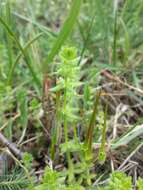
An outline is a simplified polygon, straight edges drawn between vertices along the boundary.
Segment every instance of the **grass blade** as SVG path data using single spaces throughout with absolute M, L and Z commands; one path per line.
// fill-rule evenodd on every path
M 89 126 L 87 131 L 86 142 L 87 145 L 90 152 L 91 152 L 92 146 L 93 133 L 96 119 L 97 115 L 98 103 L 99 105 L 100 92 L 96 94 L 96 99 L 94 105 L 93 112 L 91 116 Z
M 114 149 L 116 149 L 121 146 L 125 146 L 126 145 L 137 137 L 141 135 L 142 133 L 143 135 L 143 125 L 138 125 L 140 126 L 137 126 L 127 133 L 126 135 L 122 136 L 119 140 L 112 144 L 111 148 Z
M 16 58 L 16 59 L 13 64 L 9 71 L 7 81 L 8 84 L 10 84 L 13 76 L 14 75 L 14 71 L 16 67 L 16 66 L 18 63 L 23 54 L 22 53 L 21 51 Z M 24 51 L 26 51 L 29 47 L 31 45 L 38 39 L 42 36 L 43 33 L 39 33 L 41 34 L 36 35 L 33 39 L 27 42 L 27 43 L 23 48 Z
M 5 21 L 0 17 L 0 22 L 4 27 L 6 30 L 10 35 L 16 43 L 18 47 L 22 53 L 25 59 L 25 61 L 32 75 L 34 80 L 38 87 L 42 86 L 41 85 L 41 83 L 36 74 L 33 67 L 32 66 L 29 61 L 25 51 L 24 50 L 16 36 L 13 32 L 9 27 Z
M 48 36 L 50 36 L 54 38 L 58 37 L 57 36 L 57 34 L 45 26 L 41 24 L 40 24 L 37 22 L 33 20 L 31 20 L 31 19 L 20 14 L 15 12 L 13 12 L 13 14 L 14 16 L 19 18 L 20 19 L 25 21 L 35 26 L 40 30 L 42 31 L 40 32 L 42 32 Z
M 9 62 L 9 66 L 11 66 L 13 62 L 13 42 L 11 38 L 10 39 L 8 33 L 6 36 L 6 44 L 8 52 Z M 6 13 L 5 17 L 7 17 L 5 19 L 8 25 L 11 26 L 12 24 L 11 14 L 11 10 L 9 1 L 7 1 L 6 4 L 6 9 L 5 7 L 6 11 L 5 15 Z
M 81 3 L 82 5 L 82 0 L 73 0 L 73 3 L 71 7 L 70 12 L 60 32 L 47 58 L 43 65 L 43 68 L 44 72 L 47 72 L 47 62 L 48 64 L 52 62 L 54 58 L 57 54 L 61 47 L 64 43 L 68 37 L 77 19 L 78 15 L 80 11 Z

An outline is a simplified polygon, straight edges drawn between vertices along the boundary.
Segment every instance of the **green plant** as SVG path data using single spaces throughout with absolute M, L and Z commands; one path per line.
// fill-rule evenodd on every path
M 137 182 L 137 186 L 139 190 L 143 190 L 143 179 L 141 178 L 139 178 Z
M 11 173 L 0 176 L 0 190 L 20 190 L 28 187 L 29 182 L 27 178 L 24 173 L 25 172 L 21 172 L 19 171 L 13 170 Z
M 9 164 L 7 161 L 8 159 L 9 158 L 7 154 L 0 152 L 1 153 L 0 162 L 0 173 L 1 171 L 0 178 L 0 190 L 19 190 L 27 188 L 29 184 L 29 181 L 23 169 L 18 167 L 19 166 L 16 166 L 10 170 L 9 169 L 8 163 Z
M 63 123 L 65 142 L 60 145 L 62 155 L 64 153 L 65 153 L 67 157 L 68 163 L 68 169 L 67 171 L 69 183 L 70 183 L 75 180 L 75 175 L 77 174 L 80 176 L 78 180 L 80 184 L 85 180 L 87 185 L 91 185 L 91 181 L 95 176 L 94 174 L 90 173 L 90 169 L 92 166 L 91 162 L 92 160 L 91 151 L 92 153 L 92 143 L 93 129 L 91 129 L 94 125 L 95 120 L 96 118 L 95 114 L 97 114 L 97 108 L 99 97 L 99 95 L 97 95 L 95 103 L 95 107 L 92 115 L 90 123 L 89 132 L 90 137 L 87 138 L 85 143 L 81 144 L 78 139 L 77 134 L 76 128 L 77 124 L 80 120 L 80 118 L 78 115 L 79 108 L 78 99 L 77 89 L 81 84 L 79 81 L 79 76 L 80 66 L 76 65 L 78 64 L 77 52 L 75 48 L 71 47 L 65 47 L 61 50 L 60 55 L 61 61 L 57 66 L 56 72 L 54 73 L 58 77 L 58 81 L 56 86 L 51 89 L 52 92 L 57 92 L 61 91 L 61 94 L 63 91 L 63 96 L 60 96 L 59 100 L 58 101 L 61 106 L 60 109 L 61 120 Z M 76 153 L 80 159 L 82 163 L 77 163 L 77 165 L 73 165 L 71 155 L 73 154 Z M 73 140 L 70 140 L 68 136 L 69 135 L 69 131 L 73 131 L 74 135 Z M 71 127 L 69 129 L 69 126 L 73 126 Z M 55 141 L 52 142 L 55 143 Z
M 41 185 L 36 186 L 33 190 L 52 190 L 50 189 L 55 190 L 72 190 L 74 188 L 76 190 L 84 190 L 84 187 L 81 186 L 75 182 L 74 184 L 71 183 L 70 185 L 66 185 L 64 184 L 65 176 L 63 175 L 60 174 L 62 173 L 57 172 L 52 169 L 48 167 L 46 167 L 45 170 L 44 175 L 42 180 Z
M 77 53 L 76 49 L 72 47 L 68 48 L 69 47 L 65 47 L 61 50 L 60 54 L 61 62 L 58 66 L 56 74 L 59 78 L 58 84 L 54 89 L 53 87 L 52 91 L 58 90 L 56 89 L 61 90 L 63 89 L 64 93 L 62 98 L 62 95 L 61 98 L 60 102 L 63 102 L 61 110 L 63 124 L 64 128 L 64 132 L 65 142 L 66 146 L 68 146 L 68 131 L 69 131 L 68 127 L 71 122 L 74 128 L 75 123 L 78 118 L 76 115 L 77 111 L 77 106 L 76 108 L 77 101 L 76 96 L 77 98 L 76 89 L 79 84 L 78 80 L 79 72 L 79 66 L 77 66 L 78 61 L 77 58 Z M 70 153 L 69 149 L 66 149 L 68 159 L 69 169 L 70 170 L 69 175 L 70 180 L 72 180 L 73 176 L 72 168 L 73 168 L 71 159 L 70 158 Z
M 51 189 L 56 190 L 60 189 L 59 190 L 62 188 L 62 183 L 58 180 L 60 179 L 59 177 L 59 173 L 55 171 L 48 167 L 46 167 L 45 170 L 41 185 L 38 186 L 33 189 L 38 190 L 47 190 L 45 189 L 49 190 Z
M 122 172 L 117 171 L 112 173 L 108 182 L 108 185 L 105 187 L 100 188 L 98 189 L 105 190 L 126 190 L 124 189 L 128 190 L 132 190 L 133 186 L 131 177 L 126 175 L 126 174 Z M 139 178 L 136 183 L 137 188 L 140 190 L 142 190 L 143 188 L 143 179 L 141 178 Z
M 29 170 L 31 169 L 32 165 L 33 158 L 32 155 L 26 152 L 23 154 L 23 158 L 22 158 L 24 166 Z
M 63 101 L 63 111 L 62 111 L 64 119 L 64 124 L 65 140 L 67 143 L 68 139 L 68 134 L 67 123 L 74 120 L 78 119 L 75 115 L 77 107 L 75 106 L 76 104 L 76 98 L 77 94 L 76 93 L 76 89 L 79 84 L 78 80 L 79 72 L 79 66 L 77 66 L 77 53 L 75 48 L 63 48 L 63 49 L 60 54 L 61 59 L 61 63 L 57 72 L 57 73 L 61 78 L 61 82 L 59 82 L 59 85 L 63 85 L 64 92 Z
M 109 181 L 109 185 L 106 187 L 100 189 L 103 190 L 126 190 L 124 189 L 128 190 L 132 190 L 132 184 L 131 177 L 126 175 L 125 173 L 119 172 L 118 171 L 113 173 L 112 173 L 110 178 Z

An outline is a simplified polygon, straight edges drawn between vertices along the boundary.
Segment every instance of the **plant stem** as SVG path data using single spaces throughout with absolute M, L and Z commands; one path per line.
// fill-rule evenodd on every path
M 68 82 L 68 78 L 65 78 L 65 82 L 64 97 L 64 107 L 63 105 L 64 113 L 64 128 L 65 142 L 67 146 L 68 144 L 68 134 L 67 117 L 66 112 L 67 114 L 67 91 L 68 85 L 67 87 Z M 70 153 L 71 152 L 67 151 L 67 156 L 69 171 L 69 179 L 68 177 L 69 182 L 69 184 L 72 180 L 74 176 L 72 175 L 74 175 L 73 172 L 73 166 L 72 161 L 70 155 Z
M 11 142 L 1 133 L 0 134 L 0 143 L 1 143 L 5 146 L 16 156 L 20 159 L 22 159 L 23 154 L 24 153 L 20 151 L 16 146 L 16 145 Z
M 67 123 L 67 118 L 66 114 L 67 110 L 67 83 L 68 79 L 66 77 L 65 81 L 65 85 L 64 94 L 64 103 L 63 107 L 64 111 L 64 128 L 65 142 L 68 143 L 68 136 Z

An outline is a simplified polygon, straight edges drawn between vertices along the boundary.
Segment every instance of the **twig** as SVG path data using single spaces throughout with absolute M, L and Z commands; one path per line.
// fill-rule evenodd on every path
M 1 127 L 0 128 L 0 132 L 6 128 L 6 127 L 9 123 L 9 121 L 7 122 Z M 20 113 L 17 113 L 12 119 L 12 121 L 15 121 L 20 115 Z
M 102 75 L 106 77 L 112 81 L 114 81 L 123 85 L 124 86 L 125 86 L 131 90 L 135 91 L 136 92 L 140 95 L 143 95 L 143 90 L 135 87 L 131 85 L 126 82 L 123 82 L 119 77 L 115 76 L 107 71 L 108 70 L 103 70 L 101 73 Z
M 112 140 L 115 140 L 117 135 L 117 122 L 119 118 L 120 118 L 122 114 L 126 112 L 128 109 L 129 108 L 125 105 L 121 104 L 119 104 L 116 109 L 116 112 L 115 117 L 113 123 L 113 136 Z
M 37 140 L 38 138 L 39 137 L 35 136 L 27 140 L 25 140 L 25 141 L 20 143 L 19 146 L 21 146 L 33 141 Z
M 12 151 L 11 152 L 9 148 L 2 148 L 4 149 L 0 149 L 2 151 L 3 151 L 9 155 L 20 167 L 24 170 L 27 177 L 29 181 L 31 187 L 33 187 L 33 185 L 31 177 L 29 172 L 27 168 L 15 157 L 17 155 L 14 155 Z
M 16 145 L 11 142 L 0 132 L 0 142 L 10 150 L 17 158 L 21 159 L 23 157 L 23 153 L 16 147 Z
M 143 143 L 141 143 L 132 153 L 128 156 L 120 166 L 118 169 L 119 170 L 121 170 L 125 165 L 132 157 L 143 145 Z

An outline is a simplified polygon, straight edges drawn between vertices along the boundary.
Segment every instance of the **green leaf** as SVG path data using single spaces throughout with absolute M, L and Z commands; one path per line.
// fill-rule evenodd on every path
M 77 152 L 81 150 L 81 148 L 80 144 L 73 140 L 69 141 L 67 142 L 69 143 L 64 143 L 60 145 L 61 151 L 62 153 L 69 152 Z

